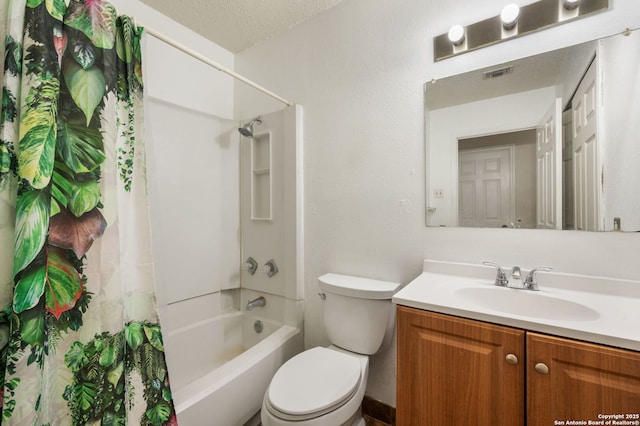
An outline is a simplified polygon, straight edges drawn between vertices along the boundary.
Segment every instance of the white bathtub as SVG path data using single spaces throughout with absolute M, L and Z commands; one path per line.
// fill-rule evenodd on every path
M 280 324 L 246 312 L 233 312 L 170 332 L 165 339 L 165 350 L 169 371 L 174 402 L 180 426 L 241 426 L 260 410 L 265 390 L 279 366 L 302 349 L 301 333 L 297 328 Z M 254 331 L 254 321 L 260 319 L 265 329 L 259 334 Z

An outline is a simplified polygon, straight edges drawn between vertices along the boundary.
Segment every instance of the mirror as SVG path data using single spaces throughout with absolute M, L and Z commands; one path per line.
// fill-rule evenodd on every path
M 425 88 L 425 106 L 427 169 L 427 226 L 456 226 L 563 229 L 595 231 L 640 231 L 640 31 L 629 31 L 614 36 L 426 83 Z

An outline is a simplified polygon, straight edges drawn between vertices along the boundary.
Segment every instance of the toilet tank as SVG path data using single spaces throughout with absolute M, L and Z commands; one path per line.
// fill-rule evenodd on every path
M 395 309 L 391 301 L 392 295 L 401 288 L 399 283 L 375 280 L 366 278 L 329 273 L 319 277 L 319 286 L 325 296 L 323 303 L 325 329 L 329 338 L 334 345 L 353 352 L 369 355 L 376 353 L 391 339 L 395 325 Z

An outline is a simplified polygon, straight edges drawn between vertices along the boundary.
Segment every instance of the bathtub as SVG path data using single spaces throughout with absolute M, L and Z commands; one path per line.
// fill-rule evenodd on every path
M 170 332 L 165 339 L 165 352 L 169 371 L 174 402 L 180 426 L 242 426 L 260 410 L 264 393 L 277 369 L 289 358 L 302 350 L 302 337 L 299 329 L 238 310 Z M 256 319 L 263 323 L 263 331 L 259 334 L 253 329 Z

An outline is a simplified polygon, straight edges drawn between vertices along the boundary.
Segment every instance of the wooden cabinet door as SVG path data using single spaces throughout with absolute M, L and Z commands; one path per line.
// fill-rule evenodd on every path
M 610 415 L 623 415 L 618 420 L 638 421 L 640 410 L 640 353 L 527 332 L 527 426 L 542 426 L 570 424 L 566 421 L 600 421 L 599 414 Z
M 524 425 L 524 369 L 525 343 L 524 331 L 400 306 L 398 310 L 397 419 L 397 426 L 436 426 L 513 426 Z M 506 360 L 508 355 L 514 355 L 517 359 L 515 365 Z M 514 357 L 508 356 L 510 362 L 515 362 Z

